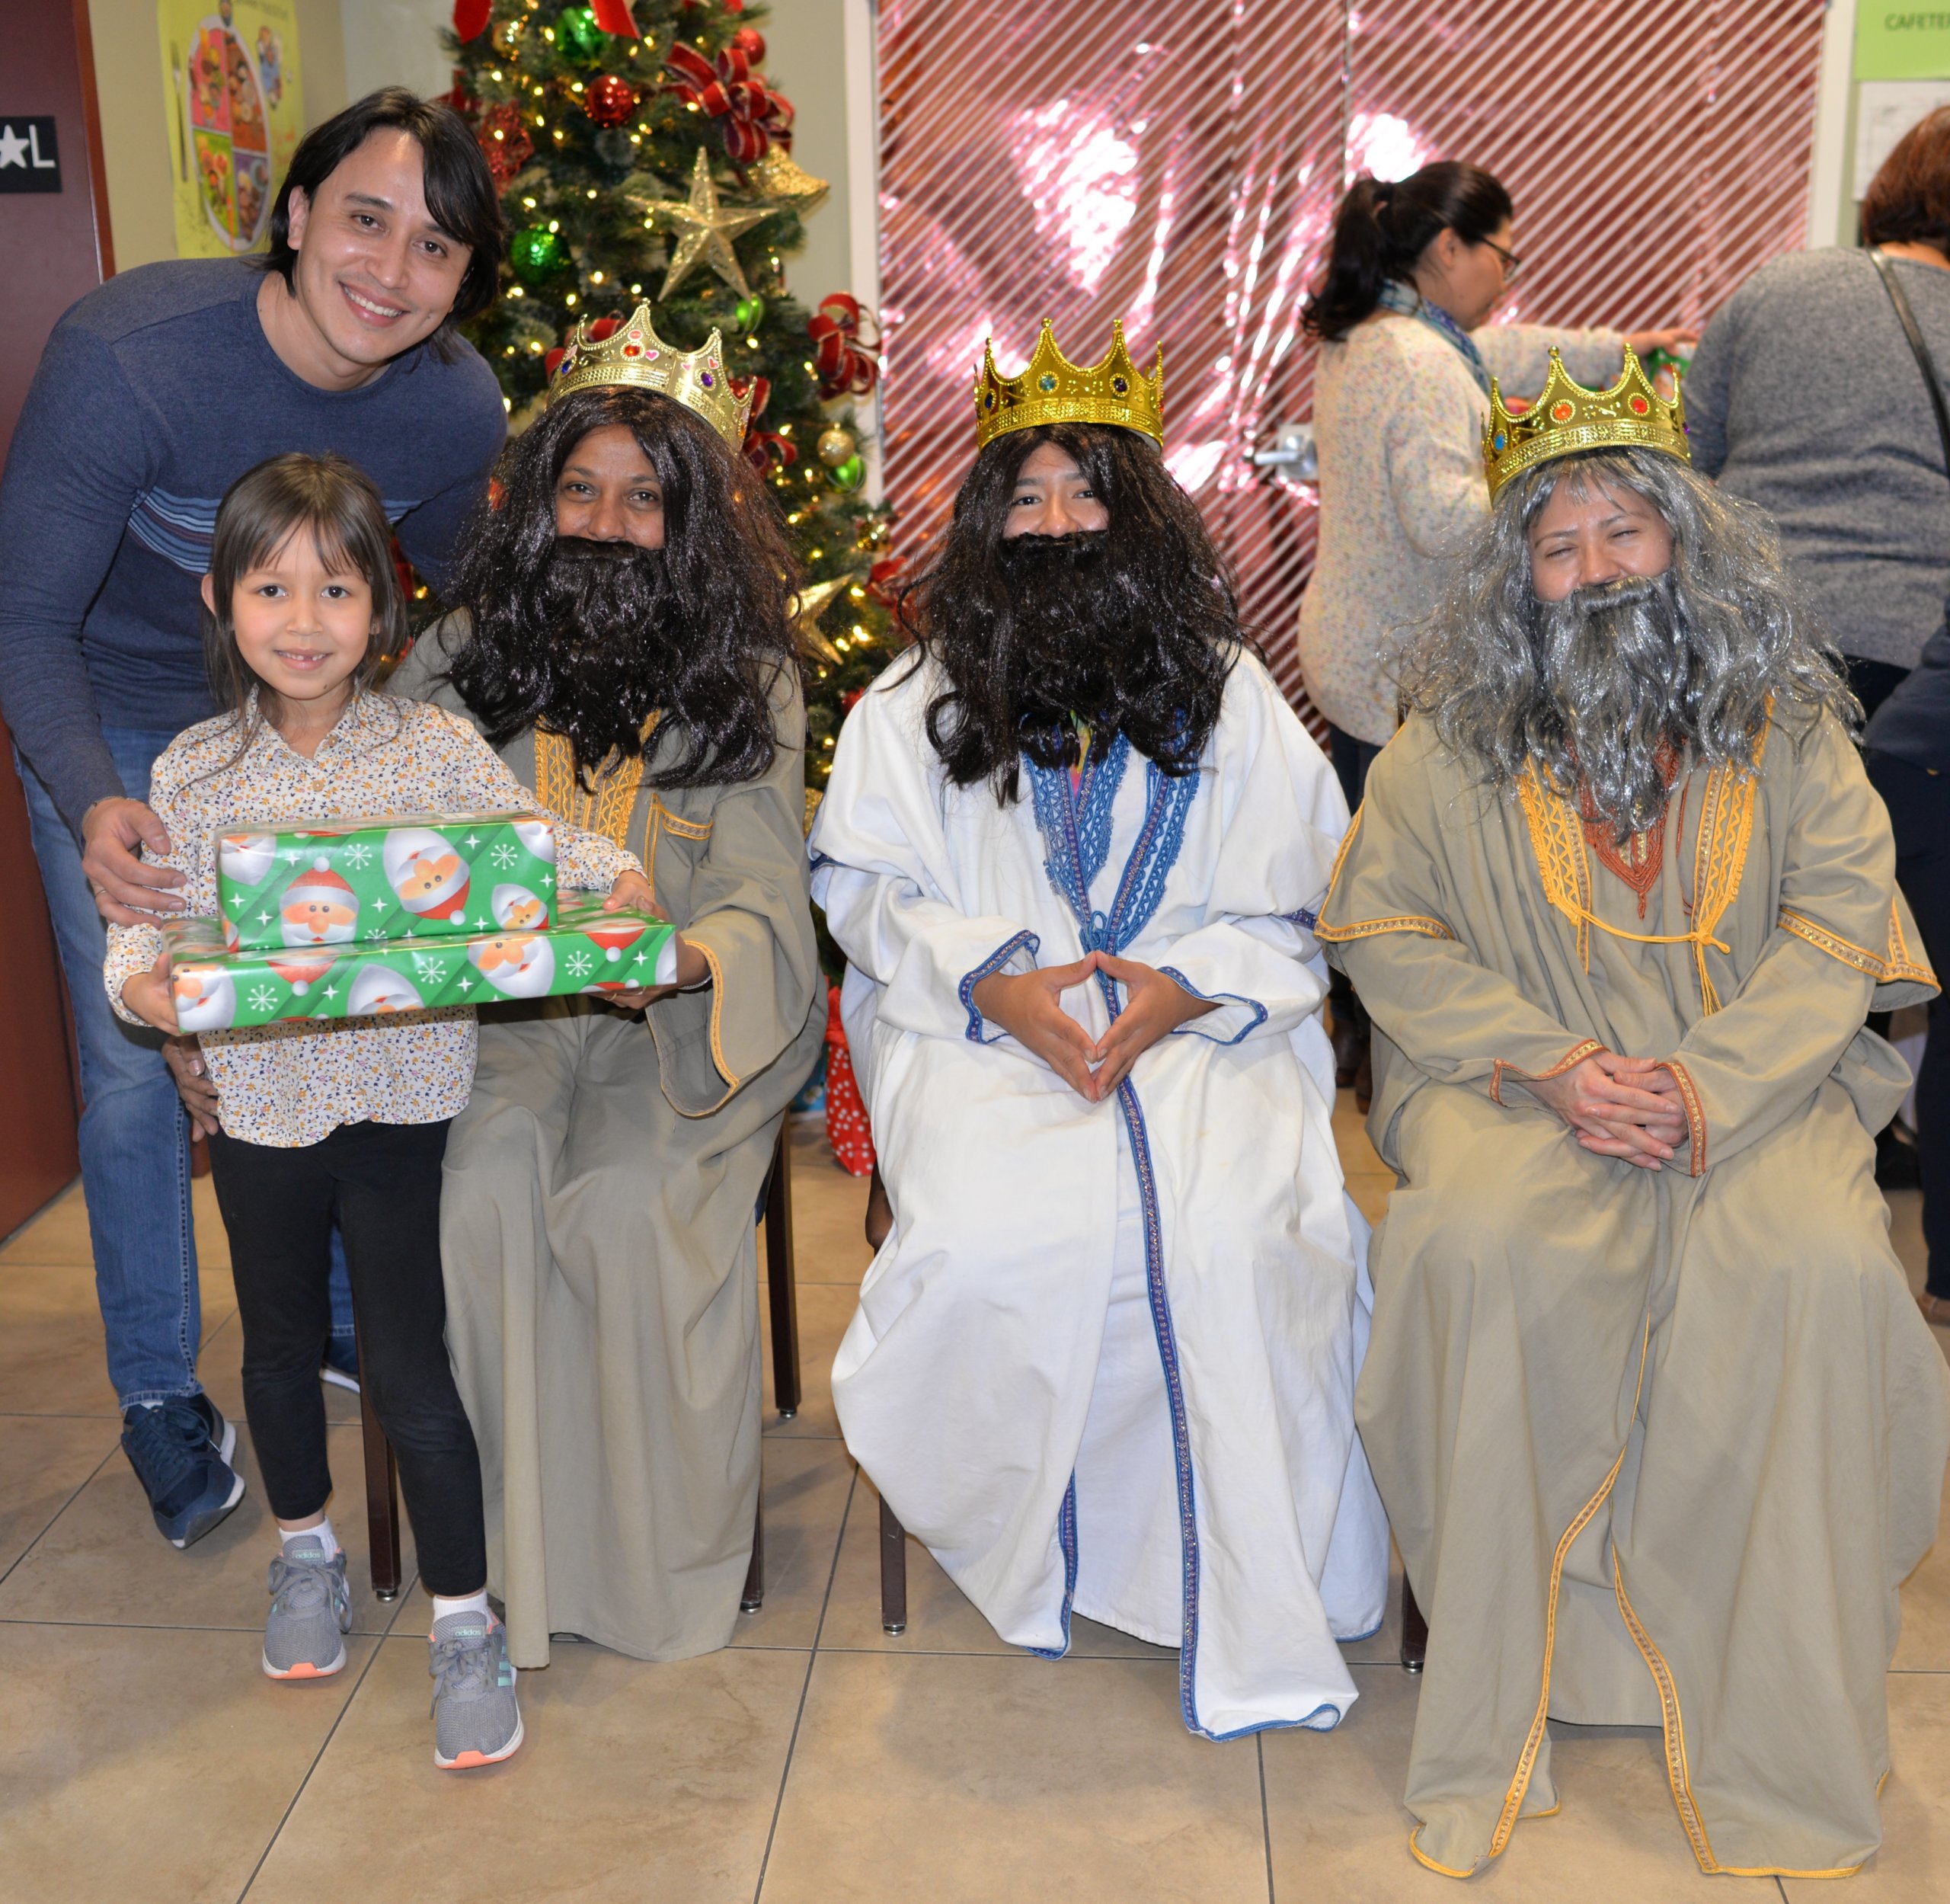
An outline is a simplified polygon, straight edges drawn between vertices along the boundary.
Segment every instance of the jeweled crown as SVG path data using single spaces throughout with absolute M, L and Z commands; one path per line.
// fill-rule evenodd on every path
M 1162 348 L 1149 375 L 1139 373 L 1127 350 L 1120 321 L 1114 321 L 1111 348 L 1103 362 L 1093 368 L 1082 368 L 1068 361 L 1054 341 L 1050 319 L 1044 319 L 1034 354 L 1023 373 L 1012 379 L 999 376 L 994 364 L 992 340 L 985 341 L 983 363 L 974 389 L 979 448 L 1008 432 L 1046 424 L 1079 422 L 1117 425 L 1147 434 L 1162 446 Z
M 734 392 L 725 370 L 721 334 L 714 328 L 700 350 L 687 354 L 663 341 L 654 331 L 650 303 L 644 302 L 627 319 L 584 319 L 573 331 L 548 387 L 551 404 L 574 391 L 596 386 L 623 386 L 647 389 L 680 403 L 703 418 L 736 450 L 743 445 L 752 401 L 752 386 L 740 396 Z
M 1491 379 L 1490 411 L 1483 430 L 1483 456 L 1491 499 L 1512 477 L 1539 463 L 1574 452 L 1619 446 L 1649 447 L 1690 460 L 1682 390 L 1669 401 L 1660 396 L 1629 344 L 1625 346 L 1623 371 L 1616 384 L 1597 392 L 1579 385 L 1567 372 L 1555 346 L 1550 350 L 1549 373 L 1542 391 L 1529 408 L 1514 415 L 1504 406 L 1498 381 Z

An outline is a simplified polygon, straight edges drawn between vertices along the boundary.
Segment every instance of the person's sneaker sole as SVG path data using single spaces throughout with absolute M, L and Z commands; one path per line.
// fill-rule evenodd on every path
M 171 1534 L 158 1516 L 158 1525 L 176 1549 L 183 1550 L 200 1541 L 228 1517 L 240 1502 L 246 1490 L 242 1476 L 233 1474 L 233 1486 L 227 1499 L 220 1505 L 192 1516 L 181 1536 Z M 229 1438 L 234 1447 L 234 1429 Z
M 280 1670 L 272 1666 L 267 1656 L 261 1655 L 264 1672 L 267 1677 L 279 1681 L 324 1678 L 335 1675 L 346 1666 L 347 1656 L 342 1644 L 334 1660 L 322 1666 L 308 1661 L 297 1662 L 289 1668 Z
M 321 1364 L 321 1379 L 324 1384 L 338 1387 L 356 1394 L 360 1394 L 360 1384 L 356 1378 L 328 1364 Z
M 434 1758 L 436 1768 L 445 1770 L 475 1768 L 506 1761 L 518 1750 L 523 1741 L 524 1727 L 518 1714 L 516 1726 L 510 1740 L 501 1748 L 490 1755 L 472 1750 L 462 1752 L 450 1760 L 441 1755 L 436 1746 Z

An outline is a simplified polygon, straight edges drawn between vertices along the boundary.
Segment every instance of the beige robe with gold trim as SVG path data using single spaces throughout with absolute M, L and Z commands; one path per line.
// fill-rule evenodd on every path
M 1431 1634 L 1407 1791 L 1423 1863 L 1462 1876 L 1501 1851 L 1515 1822 L 1555 1808 L 1545 1718 L 1662 1726 L 1679 1817 L 1704 1870 L 1834 1874 L 1861 1863 L 1880 1842 L 1877 1789 L 1889 1765 L 1884 1676 L 1898 1631 L 1897 1586 L 1934 1539 L 1950 1424 L 1950 1380 L 1888 1242 L 1871 1137 L 1895 1112 L 1907 1074 L 1864 1015 L 1927 997 L 1934 985 L 1896 888 L 1888 819 L 1844 734 L 1827 721 L 1800 744 L 1777 724 L 1754 777 L 1693 771 L 1674 789 L 1664 867 L 1645 905 L 1588 850 L 1571 805 L 1533 782 L 1513 802 L 1476 786 L 1415 718 L 1376 761 L 1319 926 L 1376 1020 L 1373 1139 L 1401 1179 L 1370 1252 L 1376 1304 L 1357 1419 Z M 1672 1061 L 1691 1123 L 1689 1144 L 1656 1173 L 1594 1155 L 1514 1078 L 1556 1073 L 1596 1046 Z
M 574 786 L 564 741 L 526 733 L 500 751 L 546 809 L 628 844 L 641 856 L 661 907 L 708 961 L 714 983 L 629 1015 L 582 999 L 484 1010 L 472 1099 L 453 1127 L 446 1157 L 441 1224 L 450 1352 L 481 1452 L 491 1589 L 504 1601 L 511 1655 L 518 1666 L 546 1666 L 551 1632 L 571 1632 L 640 1658 L 677 1659 L 717 1649 L 730 1640 L 750 1554 L 759 1480 L 761 1378 L 753 1213 L 782 1114 L 814 1065 L 826 1023 L 803 844 L 803 709 L 796 680 L 782 680 L 774 704 L 780 744 L 766 773 L 744 784 L 651 792 L 634 770 L 599 783 L 593 799 Z M 426 637 L 388 686 L 466 714 L 440 677 L 462 622 Z

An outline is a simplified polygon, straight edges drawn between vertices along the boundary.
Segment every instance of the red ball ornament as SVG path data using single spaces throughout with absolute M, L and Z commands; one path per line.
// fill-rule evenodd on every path
M 504 190 L 532 155 L 535 148 L 517 107 L 509 102 L 493 107 L 478 122 L 475 133 L 497 188 Z
M 743 54 L 750 64 L 757 66 L 764 62 L 766 53 L 766 43 L 762 35 L 756 29 L 749 27 L 739 29 L 732 36 L 730 43 L 733 49 Z
M 638 93 L 626 81 L 615 75 L 605 75 L 590 82 L 583 97 L 583 109 L 591 122 L 601 127 L 613 127 L 622 124 L 635 110 L 638 102 Z

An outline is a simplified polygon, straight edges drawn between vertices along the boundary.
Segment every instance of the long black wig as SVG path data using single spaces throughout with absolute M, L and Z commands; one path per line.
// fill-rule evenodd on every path
M 1234 582 L 1193 504 L 1148 437 L 1117 426 L 1066 424 L 1009 432 L 983 448 L 958 492 L 951 524 L 933 565 L 903 598 L 903 621 L 947 681 L 927 709 L 926 731 L 952 782 L 964 786 L 987 780 L 1002 803 L 1018 797 L 1020 754 L 1051 768 L 1071 759 L 1073 722 L 1084 721 L 1104 742 L 1119 734 L 1168 773 L 1191 773 L 1218 718 L 1226 675 L 1247 639 L 1241 629 Z M 1072 457 L 1108 512 L 1104 530 L 1060 538 L 1002 536 L 1021 465 L 1044 443 L 1054 443 Z
M 781 674 L 798 664 L 786 612 L 796 573 L 783 526 L 762 482 L 703 419 L 669 398 L 625 386 L 577 391 L 555 404 L 508 448 L 498 472 L 498 493 L 481 505 L 462 537 L 448 594 L 471 616 L 472 632 L 450 665 L 451 681 L 496 747 L 536 725 L 567 736 L 585 785 L 607 761 L 647 754 L 644 785 L 666 788 L 729 783 L 756 777 L 771 764 L 775 740 L 769 702 Z M 589 432 L 612 425 L 631 430 L 662 490 L 666 539 L 660 551 L 558 541 L 555 489 L 573 449 Z M 645 724 L 660 716 L 646 743 Z

